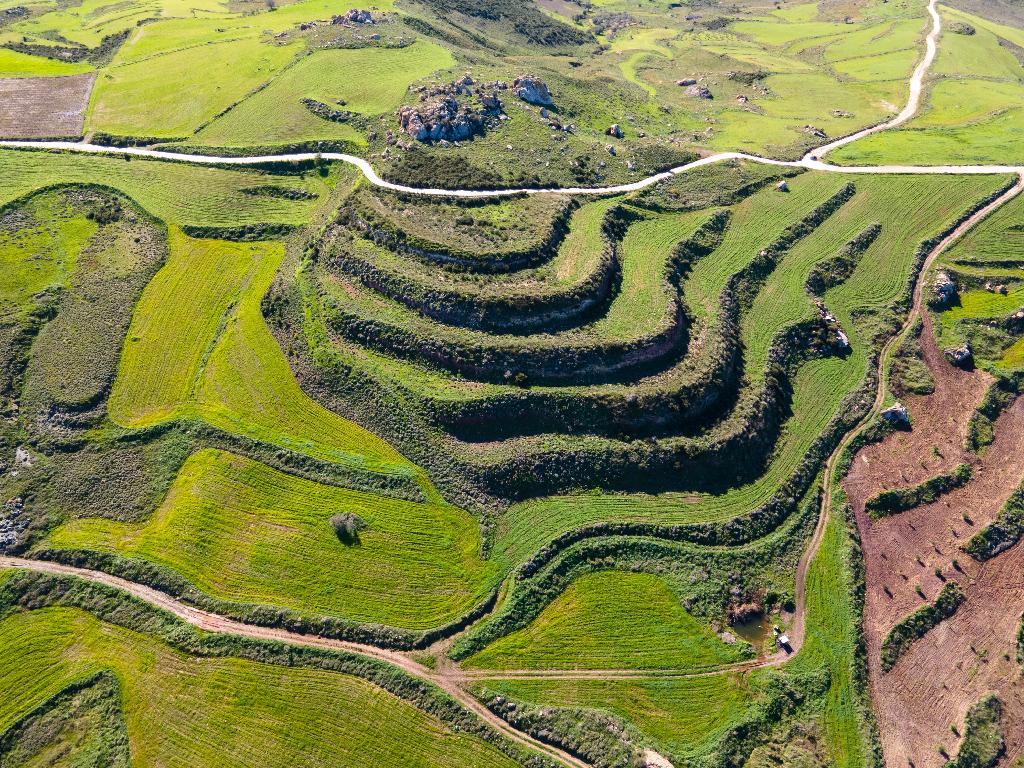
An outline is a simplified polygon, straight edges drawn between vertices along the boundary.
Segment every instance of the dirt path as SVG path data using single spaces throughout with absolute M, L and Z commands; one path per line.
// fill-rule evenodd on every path
M 470 198 L 542 193 L 557 193 L 579 195 L 598 195 L 619 194 L 638 191 L 672 177 L 707 165 L 738 159 L 776 166 L 842 173 L 867 174 L 996 174 L 1009 173 L 1024 174 L 1024 166 L 1003 165 L 919 166 L 893 165 L 869 166 L 839 166 L 823 162 L 820 158 L 834 149 L 875 133 L 898 126 L 914 117 L 919 111 L 924 79 L 937 53 L 938 38 L 941 32 L 941 19 L 936 9 L 937 0 L 930 0 L 927 10 L 932 19 L 932 27 L 925 39 L 926 52 L 910 77 L 908 101 L 896 117 L 813 149 L 797 161 L 785 161 L 739 152 L 716 153 L 631 183 L 598 187 L 532 188 L 490 190 L 456 190 L 411 187 L 383 180 L 367 160 L 357 156 L 336 152 L 283 154 L 244 157 L 204 155 L 133 147 L 114 147 L 83 142 L 2 140 L 0 147 L 95 154 L 123 155 L 196 164 L 244 165 L 304 162 L 318 160 L 339 161 L 354 165 L 373 186 L 409 194 Z
M 588 764 L 559 749 L 543 743 L 515 729 L 504 720 L 491 712 L 464 688 L 439 675 L 402 653 L 372 646 L 242 623 L 186 605 L 158 590 L 98 571 L 51 562 L 4 556 L 0 556 L 0 568 L 24 569 L 51 574 L 73 576 L 119 589 L 166 611 L 193 626 L 206 631 L 337 651 L 345 651 L 370 657 L 392 664 L 410 675 L 440 687 L 466 709 L 511 740 L 571 768 L 589 768 Z
M 912 119 L 917 113 L 920 107 L 924 79 L 933 62 L 937 52 L 937 43 L 941 30 L 941 18 L 937 10 L 937 0 L 930 0 L 927 10 L 932 20 L 932 26 L 925 38 L 926 48 L 925 55 L 917 65 L 909 81 L 909 93 L 906 105 L 894 118 L 874 126 L 869 127 L 824 145 L 805 154 L 804 160 L 814 162 L 833 150 L 875 133 L 896 127 Z

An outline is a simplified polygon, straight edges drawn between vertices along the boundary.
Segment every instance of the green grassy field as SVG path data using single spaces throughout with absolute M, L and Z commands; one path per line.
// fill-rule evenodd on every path
M 301 391 L 282 352 L 263 322 L 259 305 L 284 254 L 281 242 L 243 243 L 191 239 L 172 229 L 170 233 L 170 260 L 146 289 L 137 307 L 109 403 L 110 418 L 127 427 L 141 427 L 173 418 L 197 416 L 220 428 L 328 460 L 384 471 L 412 472 L 411 468 L 394 449 L 367 431 L 325 409 Z
M 133 766 L 222 766 L 226 764 L 276 766 L 359 765 L 377 768 L 417 767 L 516 766 L 492 746 L 470 736 L 455 733 L 431 716 L 360 679 L 333 672 L 276 666 L 230 658 L 210 659 L 190 657 L 148 637 L 104 623 L 76 609 L 52 608 L 9 616 L 0 623 L 0 685 L 7 694 L 0 701 L 0 731 L 63 688 L 100 670 L 113 670 L 118 677 Z
M 428 629 L 454 620 L 481 601 L 494 583 L 495 567 L 480 560 L 478 525 L 467 513 L 449 506 L 408 502 L 321 484 L 288 475 L 248 459 L 213 450 L 204 450 L 189 457 L 157 512 L 138 524 L 96 519 L 76 519 L 59 528 L 43 543 L 46 547 L 96 550 L 145 559 L 180 573 L 205 593 L 226 600 L 284 607 L 309 615 L 327 615 L 412 629 Z M 355 546 L 340 542 L 328 519 L 338 512 L 354 512 L 368 524 Z
M 730 674 L 695 678 L 655 679 L 642 681 L 580 680 L 565 681 L 491 680 L 480 683 L 480 687 L 503 694 L 512 700 L 547 706 L 579 708 L 607 712 L 622 718 L 635 727 L 656 750 L 677 760 L 697 758 L 708 753 L 722 736 L 740 720 L 754 697 L 742 676 Z
M 365 142 L 360 133 L 348 125 L 330 122 L 314 115 L 299 102 L 306 97 L 331 105 L 345 101 L 345 110 L 369 116 L 389 113 L 399 106 L 409 85 L 437 70 L 445 69 L 455 62 L 444 48 L 428 42 L 420 42 L 402 49 L 346 49 L 318 51 L 304 58 L 274 79 L 267 88 L 250 97 L 199 132 L 196 141 L 217 146 L 267 145 L 328 139 L 341 139 Z
M 502 638 L 466 661 L 466 666 L 487 669 L 583 668 L 588 669 L 630 668 L 703 670 L 743 659 L 749 655 L 744 644 L 729 645 L 720 640 L 709 628 L 686 611 L 664 581 L 650 574 L 610 571 L 585 575 L 576 581 L 547 607 L 529 627 Z
M 1024 34 L 1018 29 L 1001 25 L 961 11 L 943 8 L 942 14 L 945 27 L 935 64 L 926 82 L 926 95 L 921 112 L 903 127 L 871 136 L 838 149 L 832 156 L 833 161 L 842 164 L 880 164 L 891 162 L 928 165 L 948 164 L 1021 163 L 1023 155 L 1012 138 L 1024 127 L 1024 111 L 1020 106 L 1024 92 L 1021 85 L 1024 69 L 1009 47 L 1024 45 Z M 961 35 L 947 29 L 955 23 L 968 24 L 977 31 L 971 35 Z
M 244 170 L 229 170 L 188 166 L 175 163 L 41 152 L 0 149 L 0 204 L 7 203 L 41 188 L 69 184 L 101 184 L 121 191 L 151 214 L 166 222 L 183 225 L 226 227 L 263 223 L 296 225 L 308 221 L 340 177 L 333 174 L 325 178 L 315 173 L 300 175 L 280 175 Z M 314 197 L 295 200 L 263 195 L 246 194 L 245 190 L 264 186 L 300 190 Z

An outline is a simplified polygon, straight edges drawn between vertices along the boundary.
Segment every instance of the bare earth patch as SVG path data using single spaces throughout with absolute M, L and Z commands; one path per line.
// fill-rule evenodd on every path
M 65 138 L 82 136 L 84 116 L 95 78 L 95 72 L 78 75 L 55 77 L 36 77 L 0 79 L 0 138 Z
M 962 448 L 967 422 L 990 380 L 987 374 L 963 372 L 950 366 L 936 348 L 928 320 L 922 338 L 924 358 L 937 382 L 934 394 L 906 400 L 914 422 L 913 432 L 896 434 L 859 452 L 845 484 L 863 541 L 867 581 L 864 619 L 871 692 L 888 767 L 934 768 L 946 765 L 938 747 L 955 756 L 960 740 L 951 725 L 962 735 L 967 708 L 990 692 L 996 692 L 1004 703 L 1003 729 L 1008 749 L 1002 766 L 1024 753 L 1024 691 L 1019 687 L 1020 670 L 1016 661 L 1016 634 L 1024 604 L 1024 546 L 1018 545 L 981 566 L 959 548 L 994 518 L 1024 476 L 1024 398 L 1018 399 L 996 422 L 996 439 L 980 459 Z M 957 581 L 967 597 L 957 613 L 912 644 L 889 673 L 881 670 L 880 651 L 884 638 L 897 622 L 936 597 L 946 581 Z M 971 463 L 974 479 L 931 504 L 872 522 L 865 512 L 865 502 L 881 490 L 916 484 L 961 462 Z M 954 558 L 962 570 L 952 567 Z

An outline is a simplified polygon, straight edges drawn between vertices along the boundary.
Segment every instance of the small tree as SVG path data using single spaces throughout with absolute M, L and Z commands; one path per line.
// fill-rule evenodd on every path
M 347 546 L 351 546 L 359 543 L 359 532 L 368 526 L 363 519 L 354 513 L 350 512 L 344 512 L 333 515 L 330 519 L 330 523 L 340 541 Z

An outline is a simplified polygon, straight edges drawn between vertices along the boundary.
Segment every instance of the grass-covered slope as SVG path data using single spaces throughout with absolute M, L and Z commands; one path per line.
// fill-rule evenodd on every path
M 41 545 L 49 549 L 90 550 L 141 559 L 173 570 L 213 597 L 227 601 L 287 608 L 308 616 L 324 615 L 415 630 L 431 629 L 457 619 L 481 601 L 493 585 L 494 565 L 480 561 L 478 525 L 465 511 L 434 503 L 414 503 L 312 482 L 224 452 L 204 450 L 189 457 L 159 508 L 146 520 L 129 523 L 98 519 L 76 519 L 56 529 Z M 329 519 L 339 513 L 356 514 L 365 525 L 353 543 L 340 540 Z
M 697 670 L 716 667 L 748 657 L 746 644 L 725 644 L 703 623 L 691 616 L 664 582 L 650 574 L 610 571 L 586 575 L 576 581 L 548 606 L 526 629 L 511 633 L 465 661 L 465 666 L 486 669 L 538 669 L 551 668 Z
M 113 669 L 121 684 L 121 700 L 133 765 L 220 766 L 226 763 L 275 766 L 305 766 L 351 764 L 371 766 L 510 766 L 516 764 L 492 747 L 471 736 L 455 733 L 435 718 L 363 680 L 327 670 L 292 668 L 234 658 L 195 658 L 150 637 L 106 623 L 73 608 L 53 608 L 11 615 L 0 621 L 2 689 L 9 693 L 0 702 L 0 731 L 68 685 L 103 670 Z

